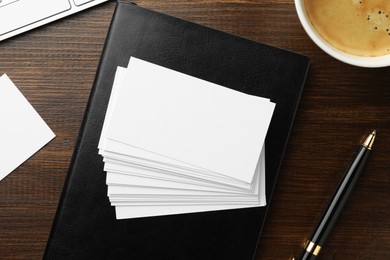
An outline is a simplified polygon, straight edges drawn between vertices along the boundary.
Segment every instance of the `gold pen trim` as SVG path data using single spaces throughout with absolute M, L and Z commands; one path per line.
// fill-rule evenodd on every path
M 321 249 L 321 246 L 318 245 L 313 242 L 308 240 L 306 243 L 305 250 L 310 253 L 311 253 L 316 256 L 318 255 Z
M 374 142 L 376 135 L 376 130 L 375 130 L 367 137 L 362 145 L 366 148 L 370 150 L 372 149 L 372 146 Z

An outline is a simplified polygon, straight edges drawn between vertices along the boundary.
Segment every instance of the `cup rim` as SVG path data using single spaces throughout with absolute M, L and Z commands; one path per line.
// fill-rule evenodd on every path
M 315 43 L 318 47 L 331 56 L 338 60 L 351 65 L 370 68 L 385 67 L 390 65 L 390 54 L 374 57 L 365 57 L 353 55 L 344 52 L 336 48 L 331 45 L 320 36 L 313 27 L 306 13 L 304 5 L 304 0 L 294 0 L 297 13 L 301 24 L 308 35 Z

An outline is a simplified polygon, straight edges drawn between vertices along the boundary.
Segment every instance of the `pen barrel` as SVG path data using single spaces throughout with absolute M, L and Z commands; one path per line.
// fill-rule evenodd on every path
M 313 252 L 310 252 L 305 250 L 303 251 L 302 251 L 301 255 L 296 259 L 299 260 L 313 260 L 317 259 L 317 255 L 313 254 Z
M 313 232 L 304 250 L 299 258 L 300 260 L 315 259 L 331 231 L 351 193 L 363 169 L 369 154 L 370 150 L 362 146 L 359 149 L 353 161 L 351 162 L 332 197 L 322 215 L 319 222 Z

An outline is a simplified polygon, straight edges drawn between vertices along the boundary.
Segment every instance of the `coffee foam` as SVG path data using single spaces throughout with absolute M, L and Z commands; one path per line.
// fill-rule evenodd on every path
M 313 26 L 320 35 L 329 43 L 336 48 L 353 55 L 362 56 L 382 56 L 390 53 L 390 0 L 305 0 L 306 11 Z

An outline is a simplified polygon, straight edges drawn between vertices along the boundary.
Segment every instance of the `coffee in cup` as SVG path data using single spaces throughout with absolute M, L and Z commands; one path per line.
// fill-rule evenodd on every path
M 380 56 L 385 55 L 390 53 L 390 0 L 304 0 L 307 14 L 313 26 L 322 37 L 333 46 L 340 50 L 353 55 L 369 57 Z
M 299 19 L 305 30 L 312 40 L 323 50 L 340 61 L 354 65 L 364 67 L 379 67 L 390 66 L 390 0 L 294 0 Z

